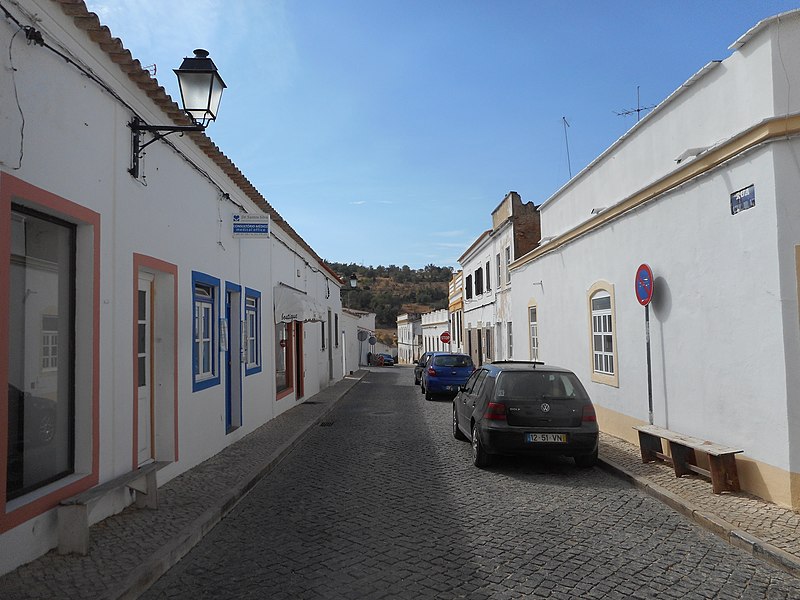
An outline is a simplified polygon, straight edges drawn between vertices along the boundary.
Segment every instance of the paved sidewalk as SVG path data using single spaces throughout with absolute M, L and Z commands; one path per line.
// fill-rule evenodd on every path
M 175 478 L 159 488 L 159 510 L 149 510 L 130 508 L 91 527 L 88 556 L 71 555 L 61 556 L 54 550 L 0 578 L 0 600 L 44 599 L 109 599 L 136 598 L 184 555 L 233 508 L 248 491 L 300 442 L 306 433 L 323 421 L 338 401 L 368 373 L 363 370 L 340 381 L 272 420 L 215 456 Z
M 611 435 L 601 434 L 600 458 L 602 467 L 630 481 L 636 486 L 732 544 L 800 578 L 800 514 L 789 509 L 783 508 L 745 492 L 714 494 L 709 481 L 697 476 L 676 478 L 673 468 L 661 462 L 642 464 L 639 447 Z
M 130 508 L 92 527 L 89 554 L 60 556 L 54 551 L 0 578 L 0 596 L 1 600 L 97 598 L 107 599 L 136 598 L 195 545 L 265 475 L 300 442 L 306 433 L 322 422 L 338 401 L 366 375 L 368 371 L 359 371 L 279 416 L 215 456 L 159 488 L 159 509 L 154 511 Z M 714 495 L 708 481 L 695 477 L 676 478 L 671 468 L 663 464 L 642 464 L 637 446 L 601 433 L 601 466 L 661 500 L 689 518 L 735 545 L 800 577 L 800 514 L 764 501 L 745 493 Z

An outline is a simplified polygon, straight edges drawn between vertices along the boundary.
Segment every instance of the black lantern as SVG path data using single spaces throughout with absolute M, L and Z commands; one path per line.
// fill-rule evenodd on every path
M 172 133 L 179 132 L 204 131 L 210 122 L 215 120 L 217 115 L 222 93 L 226 86 L 206 50 L 196 49 L 193 57 L 184 59 L 179 69 L 174 70 L 178 79 L 183 107 L 193 124 L 186 126 L 147 125 L 137 116 L 128 124 L 132 131 L 132 160 L 129 172 L 134 178 L 139 178 L 139 162 L 145 148 L 154 142 Z M 153 133 L 153 138 L 145 143 L 141 144 L 141 132 Z
M 184 109 L 194 122 L 206 125 L 211 121 L 215 120 L 217 115 L 222 93 L 226 86 L 220 76 L 214 63 L 208 56 L 208 51 L 201 49 L 195 49 L 193 58 L 185 58 L 179 69 L 174 70 L 178 80 Z

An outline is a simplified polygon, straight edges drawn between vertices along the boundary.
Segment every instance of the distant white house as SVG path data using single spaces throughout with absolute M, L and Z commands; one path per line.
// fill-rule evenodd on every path
M 342 308 L 342 334 L 344 349 L 344 374 L 355 372 L 359 367 L 368 365 L 368 355 L 375 352 L 375 344 L 370 342 L 375 339 L 375 314 L 348 308 Z
M 444 343 L 441 338 L 442 334 L 449 331 L 449 317 L 447 309 L 441 309 L 421 315 L 422 349 L 424 352 L 431 351 L 452 351 L 450 342 Z
M 421 319 L 418 315 L 411 313 L 405 313 L 397 316 L 398 360 L 398 364 L 411 364 L 417 360 L 422 353 L 422 323 Z
M 542 245 L 511 263 L 514 357 L 520 359 L 536 358 L 575 370 L 596 404 L 602 431 L 636 442 L 634 425 L 649 422 L 645 308 L 640 302 L 639 266 L 645 263 L 653 270 L 653 297 L 648 310 L 652 375 L 652 417 L 655 424 L 686 434 L 745 450 L 735 458 L 743 489 L 787 507 L 800 508 L 800 243 L 800 167 L 800 11 L 793 11 L 762 21 L 732 44 L 729 58 L 707 64 L 541 206 Z

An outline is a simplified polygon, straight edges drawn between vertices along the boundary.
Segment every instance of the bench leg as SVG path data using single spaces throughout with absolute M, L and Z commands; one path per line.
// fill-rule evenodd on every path
M 680 477 L 684 475 L 688 475 L 694 472 L 686 466 L 690 464 L 696 466 L 696 457 L 693 449 L 670 441 L 669 444 L 673 462 L 673 465 L 676 477 Z
M 663 452 L 661 438 L 639 431 L 639 439 L 641 455 L 643 463 L 656 462 L 659 458 L 658 454 Z
M 732 454 L 717 456 L 709 456 L 710 471 L 713 491 L 716 494 L 726 491 L 736 492 L 740 491 L 737 467 L 735 461 L 735 456 Z
M 58 554 L 64 554 L 75 553 L 83 555 L 88 554 L 89 542 L 88 507 L 84 504 L 58 506 Z
M 129 487 L 136 490 L 135 507 L 142 508 L 158 509 L 158 496 L 156 471 L 152 470 L 145 475 L 144 485 L 143 486 L 141 480 L 131 483 Z

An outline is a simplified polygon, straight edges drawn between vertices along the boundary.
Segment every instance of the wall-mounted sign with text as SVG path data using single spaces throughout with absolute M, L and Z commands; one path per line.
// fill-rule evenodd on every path
M 755 188 L 752 184 L 746 188 L 735 192 L 730 195 L 731 214 L 734 215 L 741 211 L 746 210 L 755 206 L 756 199 L 755 192 Z
M 269 215 L 263 214 L 254 214 L 234 213 L 232 219 L 232 237 L 236 238 L 251 237 L 269 237 L 270 221 Z

